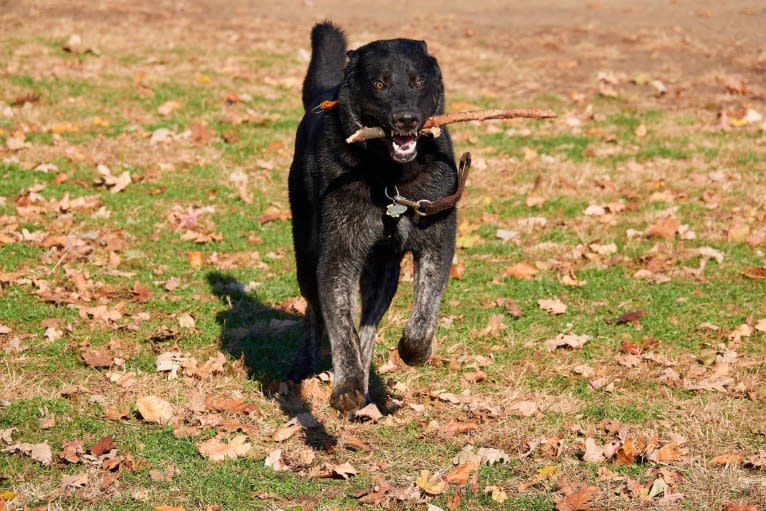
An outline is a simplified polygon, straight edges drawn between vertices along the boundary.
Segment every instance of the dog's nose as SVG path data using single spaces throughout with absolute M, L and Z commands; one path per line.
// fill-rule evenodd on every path
M 419 121 L 417 115 L 411 112 L 404 111 L 392 114 L 392 124 L 393 128 L 399 131 L 406 132 L 412 131 L 416 129 Z

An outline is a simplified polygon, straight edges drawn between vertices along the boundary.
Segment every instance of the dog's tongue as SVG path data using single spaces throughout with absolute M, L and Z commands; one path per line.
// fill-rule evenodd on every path
M 391 148 L 392 152 L 392 157 L 397 161 L 401 163 L 405 163 L 414 159 L 417 153 L 417 135 L 394 135 L 392 138 Z
M 399 146 L 405 146 L 415 141 L 416 137 L 413 135 L 410 135 L 406 136 L 393 136 L 393 141 Z

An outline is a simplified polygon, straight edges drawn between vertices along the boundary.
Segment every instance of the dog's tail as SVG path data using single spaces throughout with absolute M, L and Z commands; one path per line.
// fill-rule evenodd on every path
M 326 21 L 315 25 L 311 32 L 312 52 L 310 64 L 303 85 L 302 99 L 305 110 L 309 111 L 320 98 L 339 85 L 343 78 L 346 55 L 346 39 L 344 33 L 330 22 Z

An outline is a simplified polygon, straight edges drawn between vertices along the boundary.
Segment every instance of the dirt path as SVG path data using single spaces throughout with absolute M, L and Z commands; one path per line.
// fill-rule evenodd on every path
M 296 51 L 307 48 L 309 27 L 317 20 L 333 19 L 347 30 L 352 46 L 374 39 L 403 36 L 426 39 L 444 67 L 449 92 L 456 91 L 464 95 L 496 98 L 501 105 L 521 104 L 541 93 L 569 95 L 595 89 L 598 71 L 622 72 L 624 81 L 639 73 L 663 81 L 671 92 L 663 99 L 670 108 L 745 108 L 751 105 L 719 96 L 728 78 L 746 79 L 751 88 L 766 81 L 766 49 L 763 45 L 762 27 L 766 25 L 766 5 L 759 1 L 737 0 L 723 4 L 709 0 L 649 0 L 638 3 L 626 0 L 583 2 L 571 0 L 547 0 L 520 3 L 508 0 L 443 2 L 435 0 L 408 1 L 394 0 L 384 4 L 339 0 L 306 0 L 281 3 L 258 0 L 207 0 L 191 2 L 163 1 L 84 1 L 6 0 L 0 23 L 31 24 L 50 32 L 71 30 L 82 24 L 97 25 L 129 42 L 136 23 L 144 30 L 172 33 L 174 29 L 197 37 L 200 45 L 221 45 L 222 34 L 237 33 L 252 41 L 281 44 Z M 749 99 L 763 100 L 763 94 L 751 94 Z

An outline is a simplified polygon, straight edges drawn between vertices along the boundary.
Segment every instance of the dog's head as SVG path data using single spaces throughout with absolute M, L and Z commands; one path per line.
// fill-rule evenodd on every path
M 346 66 L 338 97 L 345 131 L 348 136 L 362 126 L 383 128 L 387 136 L 385 143 L 389 144 L 389 152 L 393 160 L 400 163 L 412 161 L 417 156 L 417 134 L 428 117 L 443 112 L 443 87 L 440 70 L 436 59 L 428 54 L 426 42 L 407 39 L 396 39 L 374 42 L 348 52 L 349 61 Z

